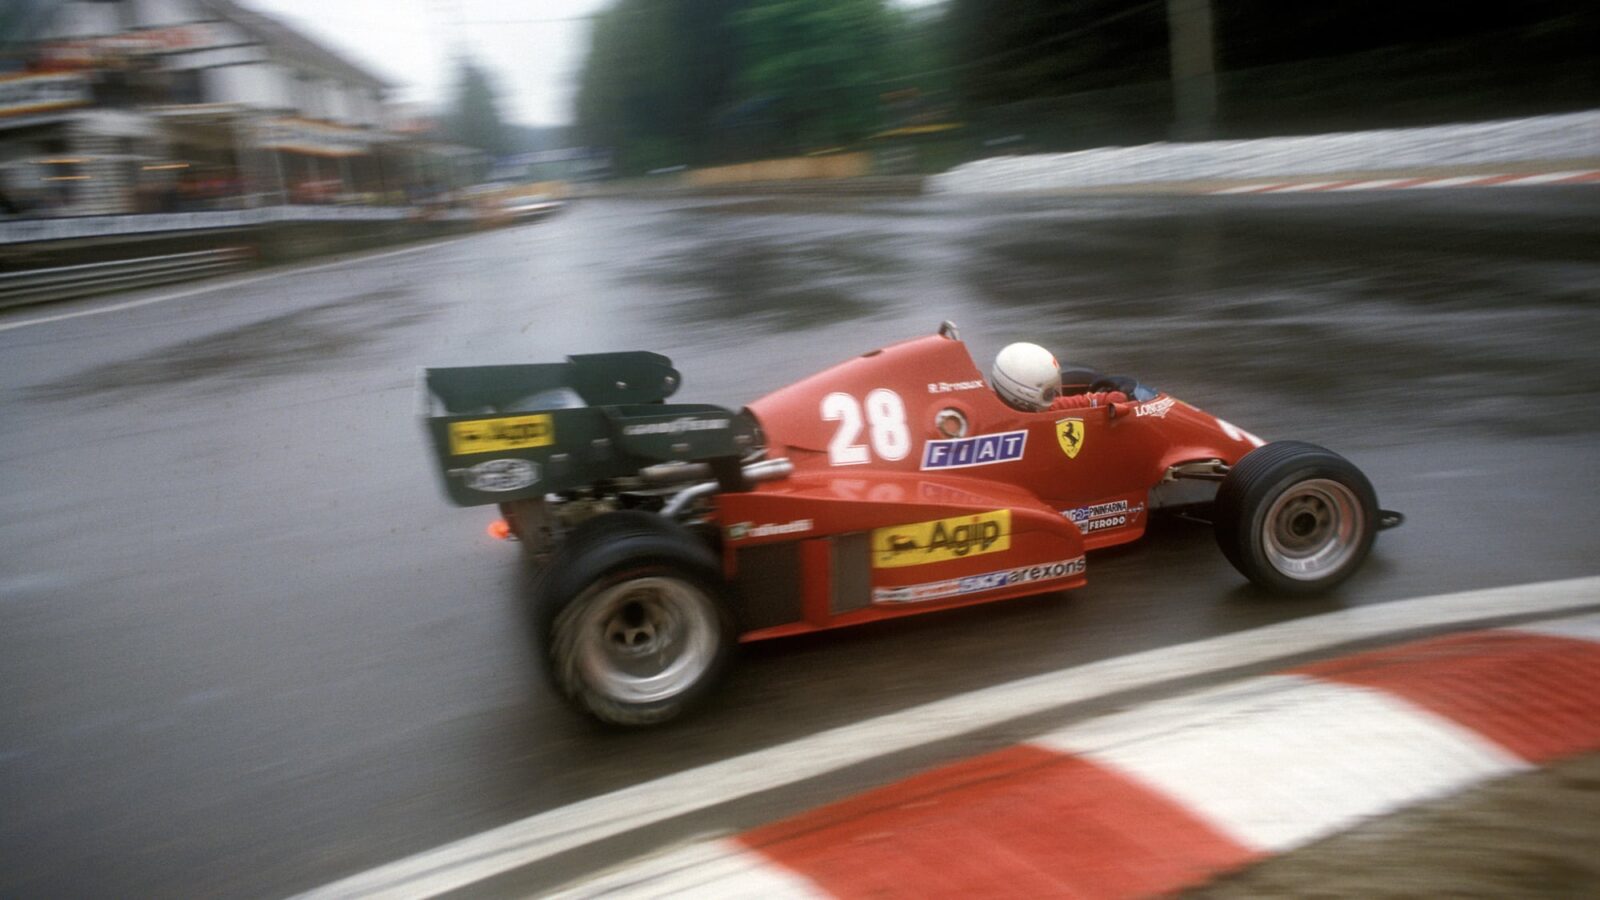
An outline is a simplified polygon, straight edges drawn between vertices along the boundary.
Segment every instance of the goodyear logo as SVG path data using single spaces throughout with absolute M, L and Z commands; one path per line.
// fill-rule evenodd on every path
M 913 566 L 972 557 L 1010 549 L 1011 512 L 1008 508 L 993 511 L 875 529 L 871 538 L 874 568 L 891 568 Z
M 547 414 L 532 415 L 452 422 L 448 429 L 450 455 L 457 456 L 549 446 L 554 443 L 554 431 L 551 416 Z

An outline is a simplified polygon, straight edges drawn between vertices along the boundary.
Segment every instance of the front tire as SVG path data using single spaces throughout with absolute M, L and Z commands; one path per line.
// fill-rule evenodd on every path
M 1375 490 L 1360 470 L 1338 454 L 1307 442 L 1284 441 L 1267 444 L 1246 455 L 1228 474 L 1219 488 L 1213 515 L 1218 546 L 1234 567 L 1256 584 L 1281 593 L 1310 594 L 1331 590 L 1355 573 L 1370 551 L 1380 522 Z
M 660 724 L 680 716 L 705 696 L 725 667 L 734 636 L 714 555 L 688 531 L 655 515 L 632 511 L 610 513 L 588 521 L 575 529 L 543 575 L 539 592 L 541 631 L 547 638 L 547 663 L 554 683 L 571 704 L 606 723 L 623 727 Z

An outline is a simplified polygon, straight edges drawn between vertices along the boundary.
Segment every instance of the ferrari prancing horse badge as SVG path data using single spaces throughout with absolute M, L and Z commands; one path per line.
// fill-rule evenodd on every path
M 1068 418 L 1057 421 L 1057 437 L 1063 451 L 1069 459 L 1075 458 L 1082 449 L 1085 438 L 1085 430 L 1082 418 Z

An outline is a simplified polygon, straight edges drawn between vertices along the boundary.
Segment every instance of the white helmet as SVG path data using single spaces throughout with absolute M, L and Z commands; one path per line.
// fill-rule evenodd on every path
M 1058 363 L 1051 353 L 1039 345 L 1023 342 L 1007 345 L 998 355 L 993 370 L 992 383 L 1000 397 L 1015 408 L 1027 411 L 1040 411 L 1048 408 L 1060 391 L 1061 378 Z

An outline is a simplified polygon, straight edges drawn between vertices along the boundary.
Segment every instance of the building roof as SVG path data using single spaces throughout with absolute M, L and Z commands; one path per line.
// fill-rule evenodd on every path
M 376 88 L 393 88 L 395 84 L 321 44 L 309 36 L 274 18 L 230 0 L 197 0 L 201 5 L 209 9 L 216 15 L 250 32 L 288 58 L 323 72 Z

